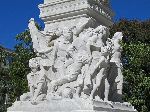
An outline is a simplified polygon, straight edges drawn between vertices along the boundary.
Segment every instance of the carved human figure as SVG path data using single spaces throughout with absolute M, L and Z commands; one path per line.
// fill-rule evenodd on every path
M 89 64 L 89 68 L 87 72 L 86 73 L 84 88 L 84 91 L 89 93 L 86 94 L 90 94 L 90 89 L 92 88 L 91 75 L 90 75 L 93 70 L 95 66 L 99 61 L 101 57 L 101 47 L 104 47 L 106 45 L 106 41 L 108 37 L 109 33 L 109 31 L 107 27 L 101 25 L 99 26 L 95 29 L 93 30 L 94 34 L 91 38 L 89 38 L 87 43 L 86 45 L 88 53 L 88 54 L 92 59 L 91 63 Z
M 21 96 L 21 100 L 23 100 L 23 101 L 28 99 L 28 100 L 32 101 L 33 104 L 35 104 L 35 102 L 42 100 L 43 100 L 46 95 L 47 89 L 46 78 L 42 68 L 39 63 L 40 63 L 40 58 L 38 57 L 36 58 L 34 58 L 30 59 L 29 64 L 30 69 L 31 67 L 31 74 L 30 72 L 27 76 L 28 82 L 28 84 L 30 91 L 28 94 Z
M 88 63 L 88 57 L 87 53 L 83 52 L 79 52 L 81 53 L 77 53 L 76 55 L 77 56 L 72 59 L 74 60 L 68 60 L 71 61 L 69 66 L 72 66 L 70 67 L 69 68 L 67 72 L 67 74 L 62 77 L 60 77 L 60 78 L 53 81 L 50 83 L 54 86 L 53 87 L 54 92 L 57 86 L 60 86 L 64 84 L 72 82 L 77 80 L 79 74 L 81 74 L 81 70 L 83 66 L 87 63 Z
M 93 28 L 89 28 L 85 30 L 79 35 L 79 37 L 74 40 L 72 44 L 72 48 L 76 49 L 73 51 L 75 52 L 76 50 L 76 53 L 72 54 L 72 58 L 73 56 L 75 60 L 73 61 L 76 63 L 72 64 L 72 67 L 74 67 L 74 64 L 78 65 L 79 63 L 79 66 L 81 62 L 82 64 L 83 65 L 79 67 L 80 72 L 78 73 L 81 73 L 76 75 L 78 75 L 77 78 L 76 92 L 75 96 L 78 97 L 82 96 L 81 95 L 81 91 L 83 94 L 83 90 L 84 84 L 85 83 L 84 80 L 86 73 L 87 69 L 88 71 L 89 64 L 91 60 L 91 58 L 89 54 L 88 56 L 87 48 L 86 44 L 87 44 L 88 39 L 92 37 L 94 33 L 93 30 Z M 82 61 L 77 60 L 79 59 L 78 54 L 82 55 L 81 54 L 84 56 L 81 59 Z
M 61 33 L 59 38 L 57 39 L 56 40 L 54 43 L 55 61 L 55 64 L 54 65 L 57 70 L 57 71 L 59 75 L 59 77 L 64 76 L 65 74 L 65 65 L 64 65 L 67 55 L 67 50 L 69 46 L 70 46 L 73 39 L 73 34 L 70 28 L 64 28 Z
M 123 80 L 122 69 L 121 56 L 122 48 L 120 43 L 122 40 L 123 35 L 122 32 L 116 32 L 113 37 L 112 40 L 113 45 L 112 48 L 112 53 L 110 61 L 110 68 L 109 77 L 108 77 L 110 80 L 111 88 L 110 86 L 111 92 L 111 100 L 117 102 L 122 102 L 122 94 Z
M 42 32 L 38 30 L 35 23 L 33 18 L 31 18 L 29 22 L 28 28 L 29 27 L 32 40 L 33 46 L 35 53 L 38 53 L 36 54 L 40 57 L 44 57 L 43 61 L 43 65 L 45 62 L 45 66 L 47 63 L 47 66 L 51 67 L 54 63 L 54 58 L 55 60 L 54 53 L 54 49 L 53 44 L 52 44 L 54 39 L 56 39 L 56 37 L 55 32 L 50 33 L 52 34 L 46 35 L 42 33 Z M 48 45 L 51 43 L 51 46 Z
M 108 65 L 108 61 L 107 57 L 109 54 L 107 46 L 103 47 L 101 47 L 100 58 L 98 62 L 94 67 L 93 71 L 91 73 L 91 77 L 95 77 L 95 82 L 93 82 L 93 90 L 92 90 L 90 95 L 90 99 L 93 99 L 94 98 L 94 94 L 98 88 L 99 88 L 102 83 L 102 79 L 105 79 L 107 82 L 107 73 L 106 75 Z M 105 100 L 108 101 L 108 93 L 104 93 L 105 97 L 104 101 Z M 98 74 L 97 72 L 98 70 Z M 101 94 L 100 92 L 99 94 Z
M 83 34 L 87 34 L 86 35 L 82 35 L 82 34 L 77 38 L 76 38 L 68 49 L 67 51 L 68 55 L 67 57 L 69 57 L 65 62 L 65 67 L 67 70 L 66 75 L 65 75 L 62 77 L 54 81 L 52 81 L 52 82 L 54 86 L 54 89 L 57 85 L 58 86 L 74 81 L 77 80 L 79 74 L 81 74 L 82 67 L 87 63 L 88 63 L 89 58 L 86 48 L 86 41 L 87 41 L 86 39 L 92 35 L 91 32 L 91 30 L 87 30 L 89 31 Z

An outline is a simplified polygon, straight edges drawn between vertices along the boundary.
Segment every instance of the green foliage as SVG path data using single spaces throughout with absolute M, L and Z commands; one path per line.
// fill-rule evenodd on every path
M 11 75 L 11 80 L 12 78 L 11 82 L 13 86 L 13 91 L 10 95 L 11 99 L 13 99 L 12 102 L 17 98 L 15 97 L 18 97 L 24 93 L 28 90 L 27 83 L 26 75 L 29 73 L 30 69 L 28 65 L 29 58 L 30 59 L 34 57 L 35 57 L 35 55 L 33 51 L 32 46 L 31 38 L 29 30 L 25 30 L 25 31 L 17 35 L 16 38 L 19 42 L 15 47 L 15 51 L 16 55 L 13 58 L 13 62 L 10 67 L 10 71 L 9 71 Z
M 5 100 L 5 96 L 8 91 L 11 91 L 12 86 L 10 82 L 11 82 L 9 72 L 9 68 L 7 67 L 10 67 L 5 65 L 6 61 L 7 58 L 8 60 L 8 56 L 10 58 L 14 55 L 8 52 L 4 49 L 0 49 L 0 112 L 2 112 L 6 110 L 6 106 L 4 104 Z
M 13 57 L 12 63 L 11 63 L 7 69 L 0 67 L 0 93 L 1 97 L 0 98 L 2 99 L 0 102 L 0 112 L 5 112 L 8 106 L 10 106 L 9 104 L 13 103 L 16 99 L 24 93 L 28 91 L 27 79 L 27 75 L 30 71 L 30 69 L 28 65 L 28 62 L 30 59 L 35 57 L 35 53 L 34 53 L 31 40 L 31 36 L 29 31 L 28 29 L 23 32 L 17 35 L 16 37 L 16 41 L 18 41 L 18 43 L 15 47 L 15 49 L 12 57 Z M 6 60 L 7 56 L 9 56 L 11 55 L 7 53 L 2 50 L 0 53 L 0 63 L 4 62 Z M 5 100 L 5 96 L 7 92 L 8 96 L 8 103 L 9 103 L 7 107 L 4 104 Z M 37 28 L 40 30 L 41 30 L 41 26 L 40 26 L 36 23 Z
M 116 23 L 111 29 L 111 34 L 113 34 L 118 31 L 120 31 L 124 33 L 123 44 L 122 42 L 123 49 L 122 56 L 122 60 L 124 68 L 123 72 L 124 78 L 124 100 L 129 102 L 132 103 L 139 112 L 149 112 L 150 110 L 150 65 L 150 21 L 145 21 L 143 22 L 135 20 L 131 20 L 131 21 L 123 19 Z

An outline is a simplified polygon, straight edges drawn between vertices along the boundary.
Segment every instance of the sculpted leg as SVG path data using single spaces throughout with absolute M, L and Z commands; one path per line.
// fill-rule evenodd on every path
M 97 83 L 93 84 L 93 89 L 90 96 L 90 99 L 93 99 L 94 95 L 94 94 L 98 88 L 99 87 L 100 87 L 102 79 L 104 76 L 105 67 L 104 69 L 103 67 L 97 75 L 96 78 L 96 82 Z
M 81 94 L 82 87 L 80 86 L 79 85 L 76 89 L 76 94 L 74 95 L 78 98 L 80 98 Z
M 106 77 L 105 82 L 105 88 L 104 97 L 105 95 L 104 101 L 108 101 L 109 92 L 110 86 L 108 81 Z
M 34 92 L 35 88 L 32 86 L 30 86 L 30 90 L 32 98 L 34 96 Z
M 118 75 L 115 80 L 115 81 L 117 84 L 117 88 L 116 93 L 117 91 L 117 97 L 116 101 L 122 102 L 122 96 L 123 82 L 123 76 L 121 72 L 121 70 L 122 69 L 118 68 Z
M 81 72 L 81 69 L 83 65 L 82 63 L 74 63 L 73 66 L 74 67 L 71 71 L 70 69 L 70 73 L 66 75 L 65 75 L 62 77 L 58 79 L 51 82 L 53 90 L 58 86 L 60 86 L 64 84 L 69 83 L 73 81 L 77 80 L 78 76 Z
M 121 94 L 122 94 L 122 90 L 123 86 L 122 88 L 123 84 L 123 76 L 120 68 L 118 68 L 118 75 L 116 79 L 117 84 L 117 88 L 118 92 L 116 93 Z
M 65 76 L 65 70 L 64 72 L 65 68 L 63 64 L 61 64 L 61 66 L 59 68 L 59 72 L 60 76 L 63 76 L 61 77 Z
M 43 83 L 39 83 L 37 87 L 37 89 L 35 89 L 34 95 L 32 101 L 33 104 L 36 103 L 36 100 L 40 93 L 42 89 L 43 85 Z

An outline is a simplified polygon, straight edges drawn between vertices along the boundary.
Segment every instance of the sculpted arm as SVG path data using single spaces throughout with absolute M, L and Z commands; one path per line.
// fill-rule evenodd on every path
M 86 46 L 87 51 L 89 56 L 92 57 L 91 46 L 92 45 L 94 45 L 95 40 L 96 42 L 97 36 L 94 36 L 89 39 L 88 40 Z
M 102 62 L 106 59 L 102 56 L 98 63 L 96 64 L 92 72 L 91 71 L 91 75 L 93 75 L 97 69 L 101 67 L 102 63 Z
M 34 91 L 33 82 L 35 82 L 31 79 L 32 77 L 31 78 L 32 74 L 33 73 L 29 73 L 27 76 L 28 84 L 32 97 L 34 96 Z
M 53 51 L 52 54 L 53 64 L 51 65 L 54 65 L 55 61 L 57 56 L 58 48 L 57 42 L 54 41 Z

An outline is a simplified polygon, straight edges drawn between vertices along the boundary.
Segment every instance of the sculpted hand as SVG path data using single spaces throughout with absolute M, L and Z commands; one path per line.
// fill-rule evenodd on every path
M 88 59 L 89 60 L 89 64 L 90 64 L 93 58 L 91 55 L 90 55 Z
M 57 85 L 55 80 L 51 82 L 52 90 L 54 93 L 57 89 Z

